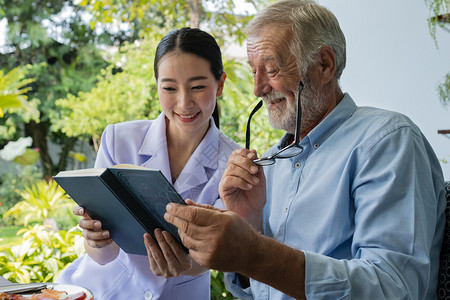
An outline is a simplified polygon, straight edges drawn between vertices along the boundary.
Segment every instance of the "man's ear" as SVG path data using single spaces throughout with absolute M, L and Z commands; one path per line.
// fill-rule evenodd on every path
M 218 82 L 218 86 L 216 94 L 216 97 L 220 97 L 222 94 L 224 86 L 224 81 L 225 83 L 226 77 L 227 77 L 225 72 L 223 72 Z
M 333 79 L 336 71 L 336 56 L 334 51 L 331 47 L 327 46 L 324 46 L 319 50 L 318 55 L 319 71 L 321 75 L 321 80 L 324 85 Z

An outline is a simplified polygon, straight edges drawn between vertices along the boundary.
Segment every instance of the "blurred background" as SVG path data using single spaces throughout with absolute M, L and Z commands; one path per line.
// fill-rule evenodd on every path
M 100 141 L 100 135 L 107 124 L 129 120 L 156 117 L 160 112 L 153 70 L 154 50 L 161 37 L 172 29 L 185 26 L 198 27 L 212 33 L 221 44 L 227 79 L 223 96 L 219 100 L 222 131 L 244 146 L 246 118 L 257 101 L 253 93 L 253 80 L 246 60 L 245 37 L 242 31 L 254 12 L 271 2 L 267 0 L 194 0 L 174 1 L 152 0 L 14 0 L 0 0 L 0 276 L 14 282 L 51 282 L 64 267 L 84 252 L 81 234 L 71 210 L 75 203 L 50 179 L 57 171 L 92 167 Z M 347 40 L 347 66 L 341 78 L 343 92 L 349 92 L 358 105 L 374 106 L 403 113 L 412 119 L 422 130 L 440 159 L 446 181 L 450 179 L 450 133 L 449 93 L 450 45 L 450 0 L 399 0 L 395 1 L 317 0 L 337 16 Z M 252 122 L 252 148 L 263 154 L 283 133 L 272 129 L 261 111 Z M 224 290 L 221 272 L 212 271 L 212 299 L 232 299 L 231 295 Z

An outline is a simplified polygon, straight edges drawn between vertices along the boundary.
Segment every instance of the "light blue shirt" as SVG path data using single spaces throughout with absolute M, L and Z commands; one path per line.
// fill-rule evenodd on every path
M 305 253 L 305 290 L 307 299 L 435 299 L 440 248 L 444 229 L 445 207 L 443 175 L 438 161 L 431 147 L 417 126 L 401 114 L 369 107 L 357 107 L 349 95 L 345 94 L 344 98 L 330 114 L 300 142 L 305 151 L 293 159 L 280 159 L 272 166 L 264 168 L 267 181 L 267 202 L 264 213 L 264 234 Z M 251 287 L 245 290 L 241 289 L 233 273 L 226 273 L 226 283 L 236 296 L 243 298 L 266 299 L 292 299 L 286 295 L 267 285 L 251 280 Z M 277 144 L 267 152 L 272 153 L 279 149 Z
M 121 250 L 118 257 L 113 261 L 105 265 L 99 265 L 86 254 L 76 260 L 63 271 L 57 281 L 82 286 L 92 291 L 96 300 L 152 299 L 171 300 L 188 300 L 193 299 L 210 300 L 210 276 L 209 272 L 197 277 L 185 276 L 166 278 L 154 275 L 151 270 L 147 256 L 127 254 Z M 163 112 L 156 120 L 140 120 L 110 125 L 107 126 L 102 136 L 102 141 L 94 167 L 107 167 L 118 164 L 132 164 L 160 170 L 171 183 L 171 177 L 167 147 L 165 117 Z M 218 186 L 229 156 L 239 145 L 219 131 L 211 118 L 210 122 L 211 126 L 203 139 L 196 149 L 173 185 L 184 199 L 189 198 L 198 203 L 211 205 L 222 208 L 223 204 L 219 197 Z

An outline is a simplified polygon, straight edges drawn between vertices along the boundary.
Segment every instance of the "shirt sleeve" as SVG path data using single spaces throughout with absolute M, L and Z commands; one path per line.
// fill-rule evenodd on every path
M 335 299 L 351 298 L 356 299 L 405 299 L 410 298 L 423 299 L 428 298 L 434 292 L 437 278 L 437 265 L 442 237 L 445 203 L 443 196 L 439 191 L 439 176 L 436 172 L 438 163 L 436 159 L 431 159 L 433 151 L 422 135 L 406 126 L 393 131 L 362 149 L 358 149 L 358 153 L 348 161 L 356 165 L 350 189 L 350 199 L 355 207 L 354 232 L 351 249 L 353 259 L 339 260 L 312 252 L 305 252 L 306 298 Z
M 98 168 L 105 167 L 109 167 L 117 164 L 113 158 L 114 152 L 114 124 L 107 125 L 107 126 L 102 134 L 100 146 L 97 155 L 95 162 L 95 167 Z

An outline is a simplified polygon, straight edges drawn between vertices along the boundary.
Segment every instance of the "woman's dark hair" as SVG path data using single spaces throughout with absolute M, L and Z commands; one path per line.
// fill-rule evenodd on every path
M 158 80 L 158 67 L 162 57 L 171 52 L 189 53 L 194 54 L 209 61 L 210 65 L 211 71 L 217 81 L 219 80 L 224 70 L 222 60 L 221 50 L 214 37 L 208 33 L 199 29 L 195 28 L 184 27 L 179 29 L 174 29 L 164 36 L 157 47 L 154 62 L 154 72 L 156 80 Z M 219 128 L 219 118 L 218 105 L 216 100 L 216 105 L 212 116 L 217 127 Z

